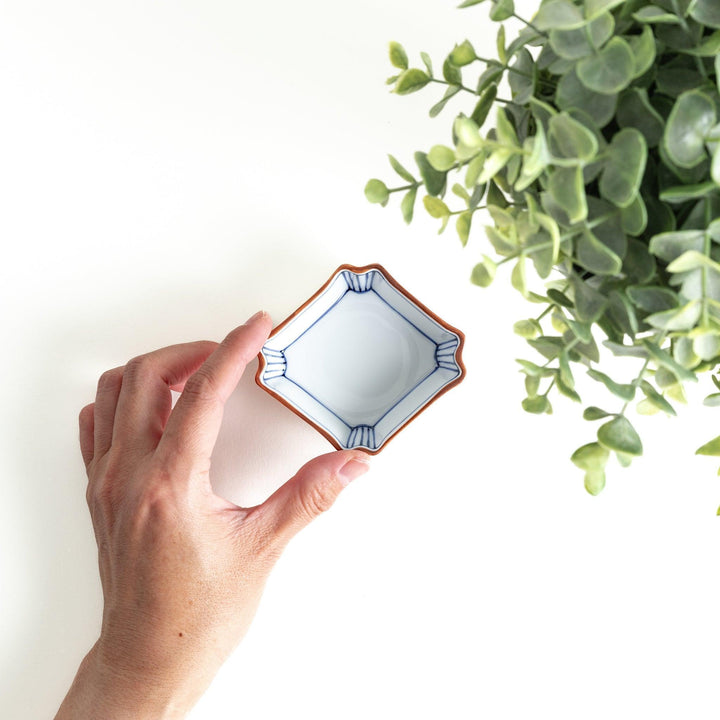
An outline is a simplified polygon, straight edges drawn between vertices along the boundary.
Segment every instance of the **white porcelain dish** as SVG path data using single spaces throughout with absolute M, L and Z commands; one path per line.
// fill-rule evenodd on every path
M 359 448 L 373 454 L 379 452 L 394 435 L 441 394 L 462 380 L 465 372 L 461 357 L 464 336 L 461 332 L 444 322 L 407 292 L 379 264 L 360 268 L 344 264 L 319 291 L 275 329 L 261 351 L 256 382 L 326 436 L 339 449 Z

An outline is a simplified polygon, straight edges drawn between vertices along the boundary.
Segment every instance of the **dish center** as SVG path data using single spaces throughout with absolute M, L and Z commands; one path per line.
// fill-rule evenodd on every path
M 373 291 L 358 293 L 349 291 L 327 312 L 285 351 L 287 363 L 286 377 L 298 383 L 351 426 L 360 424 L 373 425 L 400 399 L 435 368 L 435 344 L 393 309 Z

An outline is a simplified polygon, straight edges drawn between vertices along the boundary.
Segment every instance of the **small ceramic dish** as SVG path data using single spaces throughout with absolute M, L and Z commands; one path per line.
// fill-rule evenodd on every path
M 256 383 L 316 428 L 338 449 L 358 448 L 373 454 L 379 452 L 392 437 L 438 397 L 463 379 L 465 372 L 461 357 L 464 334 L 444 322 L 407 292 L 379 264 L 360 267 L 342 265 L 321 289 L 273 331 L 260 353 Z

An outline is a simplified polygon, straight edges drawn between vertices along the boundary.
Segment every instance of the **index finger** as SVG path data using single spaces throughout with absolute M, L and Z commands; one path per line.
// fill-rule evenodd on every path
M 179 461 L 183 465 L 202 471 L 209 470 L 210 459 L 219 431 L 225 403 L 234 390 L 246 366 L 258 353 L 267 339 L 272 326 L 269 315 L 261 311 L 252 317 L 243 325 L 231 331 L 188 380 L 168 420 L 164 431 L 156 450 L 156 455 L 161 461 L 173 465 Z

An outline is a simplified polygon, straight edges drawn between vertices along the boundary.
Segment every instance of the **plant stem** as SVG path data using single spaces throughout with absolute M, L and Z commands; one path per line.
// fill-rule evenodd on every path
M 643 379 L 646 371 L 650 362 L 649 356 L 644 362 L 637 376 L 630 384 L 637 388 Z M 667 331 L 663 331 L 656 336 L 656 344 L 660 347 L 664 341 L 667 335 Z M 624 416 L 630 401 L 626 401 L 618 415 L 620 416 Z
M 514 12 L 513 11 L 512 16 L 540 35 L 547 38 L 548 34 L 538 28 L 533 24 L 529 21 L 526 20 Z
M 702 327 L 708 327 L 709 323 L 709 309 L 707 301 L 707 291 L 708 271 L 707 267 L 703 266 L 701 272 L 702 310 L 702 316 L 701 321 Z M 704 207 L 704 216 L 706 228 L 704 243 L 704 253 L 710 260 L 711 252 L 711 239 L 710 234 L 707 229 L 712 221 L 712 213 L 711 202 L 709 198 L 705 198 Z

